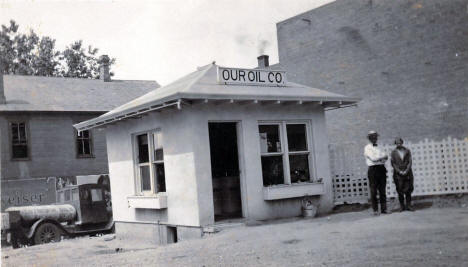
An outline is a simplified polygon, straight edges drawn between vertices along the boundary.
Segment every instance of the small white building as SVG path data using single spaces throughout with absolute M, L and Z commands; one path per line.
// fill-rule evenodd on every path
M 261 220 L 301 215 L 301 200 L 306 196 L 313 200 L 320 212 L 330 211 L 333 206 L 332 181 L 330 175 L 328 144 L 324 113 L 326 109 L 343 107 L 357 103 L 356 99 L 293 83 L 287 81 L 285 72 L 269 70 L 224 68 L 212 63 L 170 84 L 155 90 L 96 118 L 74 125 L 79 132 L 98 127 L 106 127 L 107 145 L 114 217 L 117 236 L 148 240 L 158 244 L 202 236 L 205 227 L 227 219 Z

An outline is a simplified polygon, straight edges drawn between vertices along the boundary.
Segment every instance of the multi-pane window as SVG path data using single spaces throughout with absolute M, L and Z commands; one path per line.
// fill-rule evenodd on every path
M 162 135 L 160 131 L 159 131 L 152 134 L 153 138 L 153 163 L 152 161 L 153 167 L 154 175 L 156 182 L 156 192 L 164 192 L 166 191 L 165 180 L 164 163 L 164 159 L 162 143 Z
M 286 128 L 288 144 L 288 154 L 290 170 L 290 177 L 291 183 L 310 181 L 309 168 L 309 153 L 307 141 L 307 135 L 306 124 L 286 124 Z
M 310 181 L 311 177 L 309 168 L 310 154 L 307 131 L 307 123 L 297 123 L 279 122 L 277 123 L 263 123 L 259 125 L 259 131 L 261 154 L 261 160 L 264 186 L 282 184 L 286 184 Z
M 280 184 L 284 184 L 284 177 L 283 158 L 284 154 L 282 150 L 280 135 L 280 124 L 271 124 L 269 125 L 259 125 L 260 140 L 261 148 L 261 158 L 263 178 L 263 182 L 265 186 L 269 185 Z
M 87 157 L 92 156 L 92 143 L 91 134 L 89 130 L 87 130 L 83 131 L 77 132 L 76 143 L 77 141 L 77 153 L 78 157 Z
M 164 156 L 162 142 L 162 136 L 161 131 L 156 131 L 142 134 L 136 136 L 136 143 L 137 147 L 136 151 L 137 155 L 137 164 L 138 168 L 137 173 L 137 190 L 139 194 L 148 195 L 166 191 L 165 181 L 164 160 Z
M 16 123 L 11 123 L 11 130 L 12 152 L 12 158 L 15 159 L 27 159 L 28 157 L 28 142 L 26 124 L 25 122 L 14 122 Z

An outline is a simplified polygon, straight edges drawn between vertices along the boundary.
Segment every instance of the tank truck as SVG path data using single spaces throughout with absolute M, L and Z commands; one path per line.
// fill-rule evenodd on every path
M 6 232 L 10 233 L 10 238 L 13 248 L 17 248 L 22 245 L 27 245 L 40 244 L 59 241 L 64 237 L 72 237 L 80 235 L 104 233 L 113 231 L 114 224 L 111 212 L 106 205 L 105 185 L 99 184 L 84 184 L 80 185 L 72 185 L 57 190 L 56 195 L 57 203 L 50 205 L 26 206 L 12 207 L 8 208 L 2 216 L 2 232 Z

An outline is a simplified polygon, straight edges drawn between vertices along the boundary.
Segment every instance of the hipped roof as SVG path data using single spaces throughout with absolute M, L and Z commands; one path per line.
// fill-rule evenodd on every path
M 78 130 L 84 130 L 92 128 L 142 114 L 153 110 L 176 105 L 180 108 L 181 104 L 188 103 L 198 100 L 210 101 L 227 100 L 234 102 L 243 101 L 271 101 L 288 102 L 288 101 L 336 103 L 340 105 L 348 105 L 356 103 L 359 99 L 337 94 L 287 81 L 284 86 L 229 85 L 223 84 L 217 82 L 217 65 L 213 63 L 199 68 L 198 70 L 183 77 L 168 85 L 152 91 L 138 98 L 116 108 L 98 117 L 75 125 Z
M 51 111 L 56 112 L 107 112 L 127 102 L 145 94 L 159 87 L 159 84 L 155 81 L 112 80 L 108 82 L 100 80 L 77 78 L 47 77 L 37 76 L 10 75 L 3 75 L 6 104 L 0 104 L 0 112 L 5 111 L 43 111 L 47 112 Z

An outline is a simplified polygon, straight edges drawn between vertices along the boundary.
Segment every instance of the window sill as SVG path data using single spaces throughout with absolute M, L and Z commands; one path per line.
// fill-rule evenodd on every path
M 29 161 L 32 159 L 28 157 L 29 158 L 11 158 L 11 161 Z
M 96 157 L 93 155 L 77 155 L 78 160 L 79 159 L 94 158 Z
M 127 196 L 128 207 L 142 209 L 163 209 L 167 208 L 167 197 L 165 193 L 158 193 L 157 195 L 149 196 Z
M 264 200 L 272 200 L 293 198 L 316 195 L 320 195 L 324 194 L 324 187 L 323 183 L 312 182 L 310 183 L 297 183 L 286 185 L 285 184 L 281 185 L 268 186 L 263 188 Z

